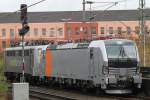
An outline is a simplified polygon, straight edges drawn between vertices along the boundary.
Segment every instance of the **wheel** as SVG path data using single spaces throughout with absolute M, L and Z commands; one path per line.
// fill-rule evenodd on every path
M 97 96 L 102 95 L 104 94 L 104 90 L 99 89 L 101 88 L 96 88 L 95 92 Z
M 83 93 L 87 93 L 87 90 L 89 90 L 85 87 L 83 87 L 82 90 Z

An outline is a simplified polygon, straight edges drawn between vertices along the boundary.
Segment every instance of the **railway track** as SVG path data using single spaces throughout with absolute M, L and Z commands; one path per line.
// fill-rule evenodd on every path
M 150 100 L 150 97 L 144 96 L 144 94 L 134 95 L 111 95 L 105 94 L 97 96 L 95 93 L 89 92 L 91 93 L 86 93 L 86 94 L 79 91 L 66 89 L 53 88 L 41 87 L 34 86 L 30 86 L 29 92 L 30 100 Z M 12 89 L 11 85 L 10 87 L 9 85 L 9 91 L 8 91 L 11 96 Z
M 128 96 L 108 96 L 108 98 L 115 98 L 115 100 L 150 100 L 150 97 L 141 96 L 137 96 L 133 95 L 132 96 L 130 95 Z
M 97 96 L 92 93 L 90 93 L 84 94 L 79 91 L 66 90 L 60 89 L 51 89 L 36 87 L 31 87 L 30 90 L 30 97 L 33 98 L 37 98 L 32 100 L 38 100 L 36 99 L 43 100 L 150 100 L 150 97 L 148 97 L 140 95 L 136 96 L 136 95 L 110 95 L 105 94 L 103 95 Z
M 36 99 L 43 100 L 98 100 L 98 97 L 89 96 L 81 94 L 77 92 L 70 90 L 68 90 L 64 89 L 66 90 L 60 89 L 51 89 L 50 87 L 50 89 L 38 87 L 30 87 L 30 96 L 31 100 L 33 97 L 33 100 L 38 100 Z
M 39 99 L 37 100 L 77 100 L 63 95 L 61 94 L 57 94 L 56 91 L 48 91 L 50 90 L 35 88 L 37 89 L 33 88 L 30 88 L 29 94 L 31 99 L 35 100 Z

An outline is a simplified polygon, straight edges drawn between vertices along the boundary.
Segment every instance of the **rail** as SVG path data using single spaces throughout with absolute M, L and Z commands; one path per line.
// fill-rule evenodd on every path
M 143 79 L 144 78 L 150 78 L 150 67 L 146 66 L 148 67 L 140 67 L 140 71 L 141 71 Z
M 32 98 L 42 100 L 75 100 L 77 99 L 70 98 L 62 94 L 59 94 L 54 91 L 52 92 L 53 91 L 49 91 L 45 89 L 37 88 L 32 88 L 34 87 L 30 88 L 29 92 L 30 98 Z
M 81 93 L 83 92 L 77 91 L 79 92 L 70 90 L 66 91 L 62 89 L 50 89 L 38 87 L 33 87 L 31 88 L 30 89 L 30 96 L 31 94 L 32 96 L 31 91 L 34 93 L 37 93 L 35 94 L 34 95 L 34 96 L 41 100 L 41 99 L 44 100 L 53 100 L 54 98 L 58 100 L 88 100 L 86 99 L 91 100 L 101 100 L 99 99 L 106 100 L 150 100 L 150 97 L 143 95 L 127 95 L 129 94 L 123 95 L 110 95 L 106 94 L 100 95 L 96 96 L 98 95 L 91 93 L 93 92 L 89 93 L 89 92 L 85 94 Z
M 127 95 L 129 94 L 123 95 L 108 95 L 110 94 L 96 95 L 95 93 L 91 92 L 87 92 L 86 94 L 79 91 L 67 89 L 63 89 L 55 88 L 56 87 L 52 88 L 44 87 L 30 86 L 29 94 L 30 98 L 30 100 L 102 100 L 100 99 L 105 100 L 150 100 L 150 97 L 146 96 L 145 95 L 141 93 L 138 95 Z M 12 88 L 13 87 L 9 86 L 9 95 L 11 95 L 11 92 L 10 94 Z

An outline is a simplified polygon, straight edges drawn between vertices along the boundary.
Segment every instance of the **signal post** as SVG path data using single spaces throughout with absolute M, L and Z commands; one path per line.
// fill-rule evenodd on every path
M 25 34 L 29 31 L 30 27 L 28 26 L 27 17 L 27 5 L 25 4 L 21 4 L 20 10 L 21 12 L 20 18 L 22 25 L 22 29 L 19 30 L 19 34 L 22 38 L 22 76 L 20 80 L 21 82 L 25 82 L 25 74 L 24 76 L 25 71 L 25 67 L 24 54 L 24 38 Z
M 29 31 L 30 27 L 28 26 L 27 17 L 27 5 L 25 4 L 21 4 L 20 8 L 21 14 L 20 18 L 22 26 L 23 27 L 19 30 L 19 34 L 22 38 L 22 77 L 20 77 L 20 82 L 22 83 L 13 83 L 13 88 L 12 92 L 13 90 L 12 96 L 13 94 L 13 100 L 29 100 L 29 83 L 25 83 L 25 67 L 24 52 L 24 38 L 25 34 Z

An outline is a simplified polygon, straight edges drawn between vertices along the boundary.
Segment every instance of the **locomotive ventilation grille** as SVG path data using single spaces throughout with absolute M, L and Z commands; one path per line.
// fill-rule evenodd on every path
M 122 70 L 124 70 L 126 73 L 126 75 L 132 75 L 136 74 L 136 67 L 132 68 L 122 68 L 124 69 L 120 68 L 110 68 L 109 66 L 109 72 L 108 70 L 109 74 L 115 75 L 122 74 L 121 71 Z

